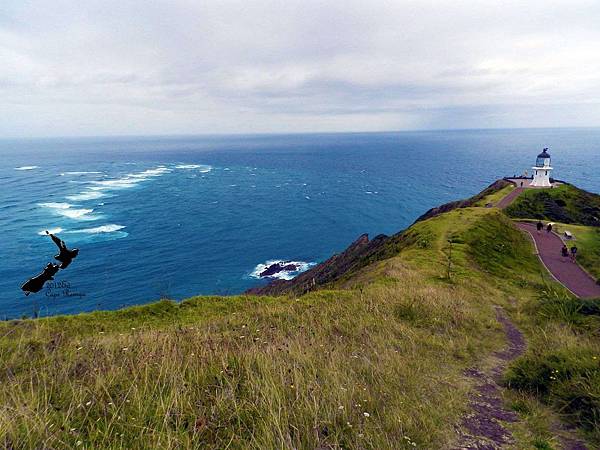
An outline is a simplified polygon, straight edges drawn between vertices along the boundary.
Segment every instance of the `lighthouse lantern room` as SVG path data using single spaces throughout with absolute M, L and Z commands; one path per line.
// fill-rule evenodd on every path
M 552 185 L 550 181 L 550 174 L 553 169 L 551 166 L 551 160 L 550 156 L 548 152 L 548 148 L 544 148 L 542 152 L 537 157 L 535 166 L 533 168 L 533 179 L 530 186 L 535 187 L 551 187 Z

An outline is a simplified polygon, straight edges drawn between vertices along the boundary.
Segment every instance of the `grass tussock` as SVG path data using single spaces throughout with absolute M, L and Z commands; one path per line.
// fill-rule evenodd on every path
M 514 363 L 506 375 L 506 384 L 512 388 L 531 394 L 561 413 L 569 421 L 585 430 L 591 441 L 600 444 L 600 300 L 584 300 L 574 299 L 553 291 L 547 291 L 542 294 L 537 302 L 531 305 L 529 313 L 534 318 L 533 325 L 538 330 L 531 338 L 528 352 Z

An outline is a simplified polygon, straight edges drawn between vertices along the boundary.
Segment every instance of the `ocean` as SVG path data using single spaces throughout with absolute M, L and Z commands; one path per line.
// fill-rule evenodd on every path
M 428 209 L 442 203 L 474 195 L 495 180 L 530 169 L 542 147 L 549 147 L 555 176 L 587 190 L 600 193 L 600 129 L 509 129 L 495 130 L 179 137 L 81 138 L 34 140 L 0 140 L 0 255 L 0 319 L 37 315 L 69 314 L 97 310 L 108 310 L 168 298 L 177 300 L 200 294 L 236 294 L 267 281 L 256 276 L 271 261 L 296 261 L 301 271 L 343 249 L 360 235 L 392 234 L 406 227 Z M 53 260 L 58 249 L 44 231 L 49 230 L 80 252 L 76 259 L 39 292 L 25 297 L 19 286 Z M 298 273 L 286 272 L 277 275 L 289 278 Z

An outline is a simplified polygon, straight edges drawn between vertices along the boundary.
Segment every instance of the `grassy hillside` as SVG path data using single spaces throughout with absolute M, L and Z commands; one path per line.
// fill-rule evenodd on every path
M 0 446 L 11 448 L 266 448 L 449 448 L 456 439 L 456 429 L 467 409 L 466 396 L 474 388 L 464 372 L 469 367 L 482 365 L 506 344 L 504 335 L 494 316 L 494 304 L 503 306 L 532 339 L 524 361 L 551 359 L 547 345 L 555 340 L 562 345 L 586 346 L 582 357 L 600 354 L 591 321 L 573 324 L 553 315 L 539 323 L 540 291 L 552 289 L 565 301 L 573 301 L 542 269 L 529 242 L 499 209 L 467 206 L 417 223 L 406 232 L 402 247 L 348 276 L 304 296 L 256 297 L 196 297 L 177 304 L 168 301 L 117 311 L 0 323 Z M 527 374 L 510 377 L 524 421 L 507 425 L 514 431 L 516 448 L 551 448 L 555 439 L 549 406 L 561 406 L 555 397 L 538 396 Z M 580 381 L 588 372 L 579 371 L 576 379 L 565 373 L 564 388 Z M 574 423 L 584 425 L 592 438 L 598 438 L 585 421 L 574 417 Z
M 541 219 L 571 224 L 577 224 L 600 227 L 600 195 L 595 194 L 579 189 L 572 185 L 565 184 L 553 189 L 530 189 L 525 191 L 505 210 L 508 215 L 515 218 Z

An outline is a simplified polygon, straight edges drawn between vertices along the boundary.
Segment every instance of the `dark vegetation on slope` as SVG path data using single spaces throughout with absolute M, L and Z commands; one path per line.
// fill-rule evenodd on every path
M 403 249 L 415 243 L 417 238 L 414 232 L 410 228 L 391 236 L 379 235 L 370 241 L 367 234 L 362 235 L 345 250 L 341 253 L 335 255 L 291 280 L 275 280 L 264 286 L 249 289 L 246 293 L 256 295 L 278 295 L 286 293 L 302 294 L 337 281 L 348 278 L 363 268 L 375 262 L 384 260 L 395 256 Z M 510 185 L 506 180 L 497 180 L 480 193 L 468 199 L 448 203 L 431 209 L 417 219 L 415 223 L 429 219 L 458 208 L 465 208 L 473 206 L 488 196 Z
M 565 223 L 600 227 L 600 195 L 588 192 L 569 184 L 565 184 L 556 188 L 539 190 L 533 189 L 525 190 L 505 211 L 510 217 L 517 218 L 548 220 Z
M 514 363 L 505 378 L 507 385 L 512 388 L 532 394 L 562 413 L 573 424 L 581 427 L 589 433 L 590 438 L 596 442 L 600 442 L 600 355 L 598 351 L 598 330 L 600 330 L 600 299 L 579 300 L 568 297 L 551 290 L 543 293 L 527 312 L 535 319 L 539 332 L 527 354 Z

